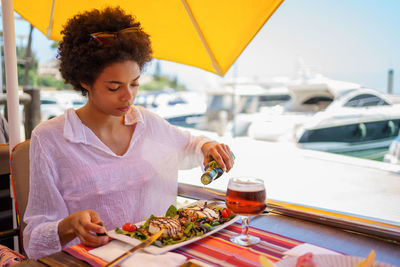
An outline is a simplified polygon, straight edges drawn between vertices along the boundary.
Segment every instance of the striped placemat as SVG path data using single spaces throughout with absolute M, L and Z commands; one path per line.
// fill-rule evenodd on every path
M 245 247 L 234 244 L 229 240 L 230 236 L 241 232 L 241 224 L 235 223 L 212 235 L 190 244 L 172 251 L 181 254 L 190 259 L 195 259 L 216 266 L 260 266 L 259 257 L 262 255 L 274 262 L 281 260 L 284 252 L 304 242 L 252 227 L 250 227 L 249 234 L 257 236 L 261 239 L 260 243 L 249 247 Z M 106 265 L 105 261 L 88 253 L 92 249 L 79 244 L 63 250 L 76 257 L 83 260 L 96 267 Z

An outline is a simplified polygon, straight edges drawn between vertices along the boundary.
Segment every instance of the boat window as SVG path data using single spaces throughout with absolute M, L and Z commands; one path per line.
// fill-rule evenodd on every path
M 323 96 L 319 96 L 317 97 L 313 97 L 303 102 L 303 104 L 318 104 L 320 102 L 332 102 L 333 100 L 332 98 Z
M 80 101 L 74 100 L 76 101 L 72 101 L 73 106 L 81 106 L 85 105 L 85 102 L 84 101 Z
M 278 105 L 283 103 L 289 101 L 291 98 L 289 94 L 273 94 L 269 95 L 265 95 L 259 96 L 259 107 L 272 106 Z
M 187 102 L 181 97 L 177 97 L 173 99 L 168 101 L 168 105 L 172 105 L 171 106 L 179 104 L 187 104 Z
M 363 94 L 356 96 L 349 100 L 344 106 L 347 107 L 363 107 L 376 106 L 389 105 L 386 101 L 379 97 L 375 95 L 369 94 Z
M 394 138 L 399 130 L 400 124 L 400 120 L 391 120 L 391 123 L 385 120 L 380 121 L 376 121 L 361 123 L 354 123 L 343 125 L 318 129 L 311 129 L 304 131 L 304 132 L 299 139 L 299 143 L 304 143 L 303 148 L 313 147 L 313 150 L 317 148 L 315 144 L 308 144 L 315 142 L 321 142 L 318 146 L 324 146 L 323 142 L 327 142 L 350 143 L 354 145 L 358 142 L 365 142 L 377 140 L 381 140 L 387 138 Z M 340 150 L 340 154 L 356 156 L 356 153 L 364 153 L 359 151 L 356 152 L 349 149 L 348 153 Z M 383 155 L 379 155 L 379 158 L 373 158 L 376 160 L 382 160 Z
M 302 107 L 304 108 L 311 109 L 310 111 L 314 111 L 315 112 L 324 110 L 333 100 L 332 98 L 324 96 L 316 96 L 318 97 L 313 97 L 308 99 L 302 103 Z
M 46 104 L 44 105 L 49 104 L 57 104 L 57 102 L 55 100 L 43 99 L 41 100 L 41 104 Z

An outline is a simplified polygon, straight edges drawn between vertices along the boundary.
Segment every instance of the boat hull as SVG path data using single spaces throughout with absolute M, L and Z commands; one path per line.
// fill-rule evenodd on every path
M 301 148 L 327 152 L 356 157 L 374 160 L 383 161 L 384 156 L 387 152 L 391 143 L 395 138 L 387 138 L 385 139 L 377 140 L 362 142 L 351 143 L 345 142 L 319 142 L 303 143 L 299 145 Z

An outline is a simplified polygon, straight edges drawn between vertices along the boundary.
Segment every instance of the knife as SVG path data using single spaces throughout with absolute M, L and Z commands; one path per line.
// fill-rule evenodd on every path
M 138 245 L 132 248 L 131 249 L 115 259 L 104 266 L 104 267 L 108 267 L 112 266 L 120 261 L 126 257 L 132 254 L 136 251 L 144 248 L 151 244 L 155 241 L 161 236 L 165 229 L 163 229 L 158 232 L 142 242 Z

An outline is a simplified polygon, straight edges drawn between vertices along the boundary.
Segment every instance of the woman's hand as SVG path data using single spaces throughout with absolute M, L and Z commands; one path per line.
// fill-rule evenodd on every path
M 106 233 L 104 227 L 100 225 L 102 223 L 99 219 L 98 213 L 92 210 L 82 210 L 71 214 L 60 222 L 58 226 L 58 233 L 60 238 L 61 246 L 66 244 L 75 238 L 78 237 L 83 245 L 93 247 L 97 247 L 106 244 L 108 241 L 108 236 L 97 236 L 96 233 L 102 234 Z
M 229 172 L 229 170 L 233 167 L 234 161 L 232 154 L 228 145 L 214 142 L 208 142 L 203 145 L 201 149 L 203 153 L 204 157 L 204 166 L 208 164 L 214 158 L 217 162 L 225 172 Z

